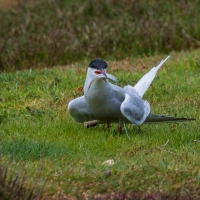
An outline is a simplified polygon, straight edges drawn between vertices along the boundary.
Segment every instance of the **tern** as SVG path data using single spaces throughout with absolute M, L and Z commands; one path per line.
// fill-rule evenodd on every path
M 194 118 L 185 118 L 177 117 L 155 114 L 151 114 L 151 110 L 150 105 L 147 101 L 142 99 L 143 96 L 156 76 L 158 70 L 163 64 L 170 56 L 160 62 L 157 66 L 153 68 L 141 78 L 135 86 L 128 85 L 122 88 L 117 85 L 110 82 L 109 79 L 116 83 L 118 78 L 106 72 L 107 67 L 107 63 L 102 59 L 98 59 L 92 60 L 89 64 L 88 68 L 85 82 L 84 87 L 84 95 L 73 100 L 69 102 L 68 106 L 68 110 L 70 114 L 77 122 L 82 123 L 93 120 L 98 120 L 99 123 L 103 124 L 118 123 L 118 130 L 120 133 L 124 124 L 124 128 L 126 123 L 131 123 L 135 125 L 140 125 L 144 123 L 151 124 L 156 123 L 160 123 L 177 122 L 195 120 Z

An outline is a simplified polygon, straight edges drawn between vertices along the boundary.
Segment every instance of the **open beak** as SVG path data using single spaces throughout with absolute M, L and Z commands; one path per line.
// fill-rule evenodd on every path
M 103 79 L 106 83 L 106 79 L 108 79 L 106 72 L 102 69 L 103 70 L 97 70 L 94 72 L 96 75 L 91 81 L 89 85 L 88 89 L 89 91 L 89 89 L 94 82 L 99 79 Z
M 110 74 L 106 74 L 106 73 L 103 69 L 101 70 L 97 70 L 94 72 L 96 75 L 91 81 L 88 88 L 89 91 L 89 89 L 94 82 L 99 79 L 103 79 L 106 83 L 106 79 L 109 79 L 115 82 L 118 82 L 117 78 L 114 76 Z
M 106 74 L 105 70 L 101 69 L 102 70 L 96 70 L 94 73 L 97 75 L 103 74 L 107 80 L 108 78 Z

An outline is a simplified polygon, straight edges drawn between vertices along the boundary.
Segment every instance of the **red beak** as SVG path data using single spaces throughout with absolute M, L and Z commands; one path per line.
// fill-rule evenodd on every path
M 107 76 L 104 70 L 102 69 L 100 70 L 95 71 L 96 76 L 97 75 L 102 74 L 106 77 L 107 80 Z

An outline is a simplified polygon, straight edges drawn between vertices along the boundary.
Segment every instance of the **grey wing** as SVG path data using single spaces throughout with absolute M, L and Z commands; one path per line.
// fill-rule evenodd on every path
M 79 97 L 69 102 L 68 106 L 68 110 L 70 114 L 77 122 L 82 123 L 86 121 L 94 120 L 95 118 L 90 112 L 86 103 L 85 100 L 84 96 L 80 96 L 82 97 Z
M 148 102 L 141 99 L 138 94 L 131 92 L 133 93 L 125 93 L 125 98 L 121 105 L 120 109 L 122 114 L 131 122 L 134 124 L 139 125 L 143 123 L 146 119 L 147 117 L 150 113 L 150 106 Z

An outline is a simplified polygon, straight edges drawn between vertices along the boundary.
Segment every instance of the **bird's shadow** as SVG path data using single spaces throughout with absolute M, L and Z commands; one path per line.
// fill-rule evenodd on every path
M 113 135 L 114 137 L 118 137 L 126 135 L 126 132 L 124 128 L 123 128 L 120 133 L 118 130 L 118 125 L 114 124 L 110 125 L 109 129 L 106 124 L 102 124 L 96 127 L 95 128 L 100 131 L 103 132 L 107 132 L 108 135 Z M 151 128 L 148 127 L 148 130 L 146 126 L 140 125 L 142 126 L 136 126 L 131 124 L 127 124 L 129 125 L 126 125 L 126 128 L 128 135 L 132 135 L 136 134 L 145 135 L 151 133 Z

